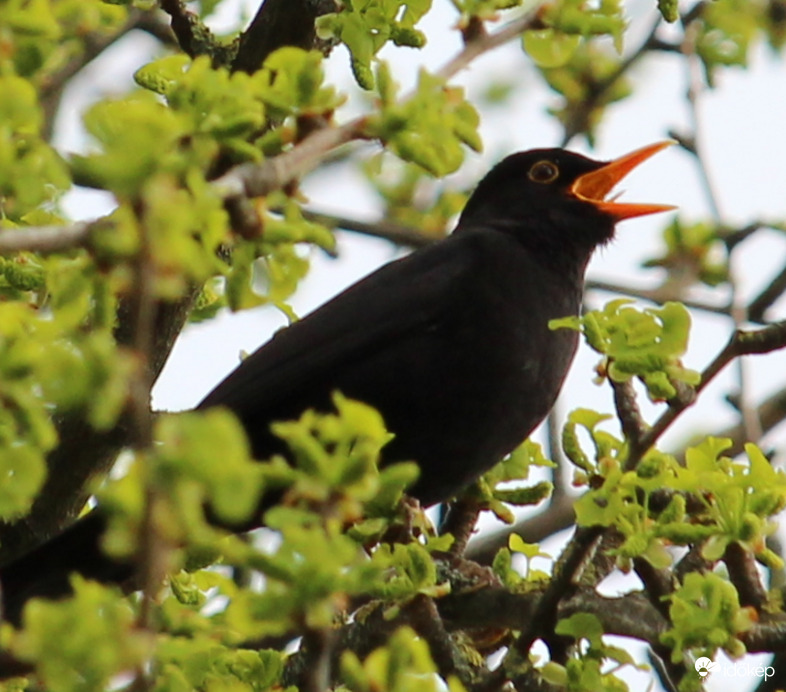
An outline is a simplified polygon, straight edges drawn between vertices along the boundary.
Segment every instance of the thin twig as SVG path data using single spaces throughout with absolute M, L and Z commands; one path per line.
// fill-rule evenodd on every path
M 736 330 L 727 344 L 702 373 L 700 382 L 695 391 L 697 397 L 715 377 L 734 359 L 744 355 L 756 355 L 765 354 L 786 347 L 786 320 L 755 331 Z M 656 442 L 690 404 L 692 400 L 680 399 L 671 403 L 668 408 L 655 423 L 642 437 L 636 449 L 632 449 L 627 464 L 629 468 L 633 468 L 641 458 Z
M 450 548 L 449 554 L 457 557 L 461 556 L 465 550 L 479 517 L 481 508 L 477 501 L 469 497 L 465 496 L 458 499 L 450 505 L 448 512 L 440 528 L 440 534 L 450 534 L 454 536 L 454 541 Z
M 720 199 L 711 177 L 704 152 L 702 140 L 702 125 L 699 100 L 704 87 L 704 81 L 702 77 L 701 61 L 696 51 L 696 44 L 699 28 L 699 21 L 688 21 L 685 26 L 685 37 L 682 45 L 687 65 L 689 86 L 686 96 L 688 103 L 692 127 L 690 146 L 685 148 L 692 154 L 697 166 L 706 199 L 718 227 L 723 227 Z M 757 441 L 762 436 L 762 426 L 756 415 L 755 408 L 751 405 L 749 393 L 750 389 L 747 365 L 744 359 L 737 359 L 736 364 L 739 392 L 739 411 L 747 440 Z M 727 244 L 729 255 L 729 271 L 728 282 L 731 288 L 731 293 L 728 313 L 734 324 L 734 329 L 739 330 L 748 319 L 747 311 L 739 299 L 738 283 L 733 270 L 732 255 L 734 245 Z
M 747 320 L 753 322 L 761 322 L 767 309 L 786 292 L 786 266 L 785 266 L 756 297 L 751 300 L 747 307 Z
M 561 438 L 561 432 L 558 413 L 560 398 L 552 408 L 548 415 L 546 420 L 547 438 L 547 458 L 551 460 L 555 465 L 551 470 L 553 490 L 550 502 L 553 503 L 566 493 L 564 470 L 568 467 L 562 451 L 560 442 Z
M 595 290 L 612 293 L 617 293 L 656 303 L 663 302 L 664 297 L 660 289 L 645 289 L 609 281 L 597 279 L 588 279 L 585 283 L 585 288 L 589 290 Z M 688 308 L 728 317 L 729 305 L 716 305 L 680 297 L 680 301 Z
M 59 252 L 81 246 L 86 244 L 92 231 L 97 227 L 106 227 L 106 221 L 99 220 L 91 222 L 77 222 L 72 225 L 27 227 L 8 229 L 0 231 L 0 254 L 10 254 L 22 251 L 30 251 L 46 254 Z
M 108 34 L 100 31 L 88 33 L 82 36 L 82 50 L 68 60 L 54 73 L 48 76 L 41 86 L 39 97 L 45 115 L 42 135 L 47 140 L 51 140 L 56 115 L 64 89 L 71 79 L 86 66 L 113 44 L 145 21 L 146 12 L 135 8 L 129 11 L 127 20 L 117 31 Z
M 688 89 L 686 95 L 691 119 L 692 133 L 687 142 L 683 139 L 677 141 L 685 150 L 692 154 L 697 164 L 699 175 L 710 210 L 717 223 L 721 225 L 722 216 L 719 199 L 705 163 L 706 159 L 700 139 L 702 130 L 699 103 L 699 96 L 703 89 L 703 83 L 700 59 L 695 50 L 698 28 L 698 23 L 691 22 L 685 29 L 685 38 L 682 45 L 683 54 L 685 55 L 688 72 Z
M 134 286 L 131 301 L 133 308 L 134 343 L 137 371 L 129 384 L 133 447 L 144 460 L 153 450 L 153 416 L 150 403 L 150 397 L 154 379 L 151 367 L 151 356 L 154 343 L 153 335 L 156 307 L 154 258 L 143 205 L 137 204 L 134 212 L 140 217 L 140 246 L 134 265 Z M 158 507 L 161 500 L 158 489 L 148 486 L 145 490 L 145 501 L 139 539 L 139 581 L 142 591 L 139 618 L 140 626 L 147 629 L 153 626 L 153 608 L 155 597 L 166 570 L 166 551 L 158 529 L 156 518 L 159 514 Z M 140 668 L 136 677 L 136 685 L 141 689 L 149 689 L 148 672 Z
M 518 655 L 527 657 L 534 641 L 544 633 L 552 632 L 555 624 L 557 611 L 560 601 L 571 593 L 571 589 L 577 582 L 589 556 L 599 544 L 605 531 L 604 527 L 597 526 L 578 527 L 573 537 L 563 551 L 555 567 L 551 580 L 539 601 L 531 622 L 521 633 L 515 643 L 515 650 Z
M 399 224 L 385 220 L 374 222 L 365 222 L 345 216 L 331 214 L 313 210 L 304 209 L 300 212 L 308 220 L 327 226 L 387 240 L 397 245 L 414 248 L 424 247 L 433 243 L 440 239 L 440 236 L 427 234 L 416 228 Z
M 621 382 L 610 380 L 614 395 L 614 401 L 618 418 L 621 423 L 622 431 L 626 439 L 635 447 L 646 432 L 647 426 L 641 414 L 636 398 L 636 394 L 632 380 Z
M 489 533 L 480 536 L 471 541 L 465 553 L 466 558 L 486 565 L 491 564 L 498 551 L 508 545 L 509 537 L 514 533 L 518 534 L 526 543 L 537 543 L 560 531 L 570 528 L 575 522 L 574 497 L 566 493 L 559 496 L 554 496 L 550 504 L 542 511 L 533 516 L 521 521 L 512 527 Z

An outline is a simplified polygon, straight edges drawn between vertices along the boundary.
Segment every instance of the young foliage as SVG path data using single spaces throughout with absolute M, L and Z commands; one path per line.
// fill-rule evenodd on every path
M 630 688 L 617 674 L 618 670 L 626 666 L 631 666 L 640 670 L 649 670 L 649 665 L 637 664 L 629 652 L 622 648 L 606 644 L 603 640 L 604 629 L 602 624 L 596 616 L 586 613 L 578 613 L 568 618 L 559 621 L 555 629 L 556 633 L 576 640 L 575 652 L 564 665 L 551 661 L 539 669 L 542 676 L 547 682 L 571 692 L 626 692 Z
M 538 504 L 550 496 L 553 488 L 551 483 L 544 481 L 539 482 L 534 485 L 512 487 L 502 485 L 509 482 L 527 480 L 531 466 L 552 467 L 556 465 L 544 456 L 541 446 L 532 440 L 526 440 L 505 459 L 480 478 L 469 491 L 481 508 L 493 512 L 499 520 L 512 524 L 515 518 L 510 506 L 529 506 Z
M 437 187 L 432 177 L 421 167 L 412 163 L 406 163 L 388 154 L 382 153 L 368 159 L 363 166 L 363 170 L 374 190 L 381 199 L 384 206 L 384 218 L 406 227 L 415 229 L 427 236 L 443 237 L 449 229 L 449 225 L 463 208 L 468 196 L 468 192 L 451 189 L 441 185 Z
M 426 44 L 426 36 L 414 26 L 431 9 L 431 0 L 350 0 L 344 4 L 341 12 L 322 15 L 317 21 L 317 30 L 321 38 L 340 40 L 350 50 L 352 71 L 359 86 L 368 90 L 374 89 L 375 82 L 370 62 L 388 41 L 392 41 L 395 45 L 419 48 Z
M 525 49 L 535 51 L 532 56 L 548 86 L 562 98 L 559 105 L 549 108 L 549 112 L 560 122 L 566 133 L 572 136 L 582 134 L 591 146 L 595 143 L 597 130 L 605 115 L 608 106 L 628 98 L 633 92 L 633 87 L 621 69 L 621 57 L 594 42 L 583 41 L 576 44 L 575 35 L 567 32 L 551 34 L 524 33 Z
M 70 184 L 70 179 L 64 162 L 42 136 L 43 114 L 34 88 L 27 80 L 12 74 L 0 74 L 0 91 L 3 95 L 0 106 L 0 225 L 5 226 L 21 222 L 42 204 L 54 201 Z
M 341 669 L 343 685 L 337 692 L 437 692 L 446 689 L 450 692 L 463 692 L 464 687 L 456 678 L 452 677 L 446 681 L 439 678 L 426 643 L 409 628 L 403 626 L 392 635 L 387 646 L 376 649 L 362 661 L 351 651 L 345 652 L 341 660 Z
M 727 440 L 710 438 L 686 451 L 685 465 L 679 464 L 673 456 L 651 449 L 633 472 L 623 470 L 627 447 L 623 441 L 596 427 L 607 417 L 581 408 L 571 414 L 563 432 L 563 447 L 568 458 L 579 469 L 574 476 L 574 485 L 587 486 L 587 491 L 576 501 L 575 508 L 578 525 L 614 526 L 625 539 L 614 552 L 621 567 L 628 570 L 634 557 L 643 557 L 660 569 L 672 565 L 671 545 L 701 545 L 701 556 L 710 561 L 718 561 L 732 542 L 739 542 L 765 564 L 779 569 L 782 561 L 766 545 L 765 539 L 776 529 L 771 519 L 786 505 L 786 474 L 781 470 L 775 470 L 756 445 L 746 444 L 747 462 L 736 462 L 721 454 L 732 444 Z M 589 435 L 594 447 L 592 455 L 584 450 L 577 433 L 579 426 Z M 655 502 L 655 494 L 670 493 L 669 501 L 664 507 L 662 499 Z M 686 511 L 686 497 L 701 507 Z
M 59 443 L 52 415 L 53 409 L 65 414 L 81 414 L 94 428 L 106 430 L 115 424 L 124 404 L 127 382 L 133 367 L 128 354 L 117 352 L 111 333 L 113 302 L 105 287 L 106 277 L 101 276 L 85 254 L 78 253 L 72 257 L 57 256 L 45 259 L 26 253 L 0 260 L 0 287 L 7 299 L 0 303 L 0 375 L 3 403 L 0 409 L 0 465 L 3 469 L 3 487 L 0 493 L 0 517 L 7 520 L 23 515 L 29 508 L 45 477 L 44 457 Z
M 366 128 L 368 135 L 379 139 L 392 151 L 405 161 L 415 163 L 436 177 L 441 177 L 456 170 L 463 161 L 463 144 L 478 152 L 482 149 L 482 142 L 478 133 L 479 117 L 477 111 L 464 97 L 464 89 L 446 86 L 443 80 L 423 70 L 419 73 L 418 85 L 414 94 L 403 102 L 397 99 L 398 87 L 393 80 L 386 63 L 381 62 L 377 74 L 377 86 L 380 97 L 380 113 L 369 118 Z
M 19 76 L 29 80 L 38 89 L 46 88 L 58 74 L 68 60 L 82 60 L 89 47 L 90 41 L 99 41 L 116 34 L 127 20 L 127 9 L 99 0 L 66 0 L 55 2 L 44 0 L 29 2 L 22 0 L 8 0 L 0 10 L 1 23 L 6 29 L 3 34 L 4 51 L 1 61 L 7 64 Z
M 673 626 L 660 637 L 664 643 L 672 648 L 672 661 L 681 661 L 687 650 L 696 658 L 706 656 L 714 659 L 717 649 L 722 648 L 730 657 L 737 658 L 745 654 L 745 647 L 738 635 L 749 629 L 755 623 L 755 615 L 749 608 L 741 608 L 736 590 L 729 582 L 717 574 L 692 572 L 686 576 L 684 582 L 670 598 L 669 613 Z M 691 669 L 680 682 L 680 692 L 692 692 L 702 689 L 701 680 Z
M 23 629 L 11 635 L 7 648 L 24 661 L 35 663 L 39 679 L 51 692 L 91 692 L 108 688 L 112 679 L 121 674 L 132 672 L 143 664 L 151 649 L 152 641 L 148 634 L 135 627 L 136 615 L 128 602 L 118 598 L 116 590 L 73 576 L 74 596 L 66 602 L 33 601 L 25 608 Z
M 616 382 L 625 382 L 636 376 L 643 381 L 651 399 L 656 401 L 673 398 L 676 394 L 675 383 L 680 382 L 691 385 L 699 384 L 699 373 L 684 367 L 680 359 L 687 349 L 691 316 L 681 303 L 668 302 L 661 308 L 648 308 L 641 310 L 628 306 L 634 301 L 626 299 L 618 299 L 607 304 L 603 310 L 592 311 L 581 317 L 572 317 L 550 321 L 550 329 L 569 328 L 581 331 L 590 347 L 604 356 L 598 368 L 599 380 L 607 377 Z
M 613 40 L 618 54 L 622 49 L 623 36 L 626 24 L 623 12 L 623 3 L 619 0 L 605 0 L 595 3 L 588 3 L 584 0 L 560 0 L 545 5 L 540 17 L 544 24 L 560 33 L 567 34 L 572 34 L 585 37 L 598 36 L 610 36 Z

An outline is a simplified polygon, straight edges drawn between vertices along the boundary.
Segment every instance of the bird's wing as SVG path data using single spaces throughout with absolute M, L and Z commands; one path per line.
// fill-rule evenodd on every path
M 357 363 L 413 332 L 425 330 L 436 324 L 456 300 L 456 292 L 466 286 L 471 274 L 474 257 L 470 233 L 459 237 L 453 236 L 435 245 L 388 264 L 352 286 L 306 317 L 280 332 L 246 359 L 201 402 L 198 408 L 221 405 L 229 407 L 241 416 L 252 407 L 255 411 L 275 410 L 277 401 L 299 396 L 297 392 L 341 369 L 344 365 Z

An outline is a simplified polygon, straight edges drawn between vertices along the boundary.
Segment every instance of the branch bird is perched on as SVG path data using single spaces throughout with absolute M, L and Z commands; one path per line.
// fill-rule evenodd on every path
M 671 209 L 665 205 L 620 203 L 607 195 L 629 171 L 670 143 L 647 146 L 611 162 L 600 162 L 560 149 L 540 149 L 512 155 L 493 168 L 471 196 L 452 235 L 438 243 L 386 265 L 280 333 L 249 357 L 205 398 L 198 408 L 225 406 L 234 412 L 243 424 L 257 459 L 286 451 L 270 430 L 270 422 L 298 417 L 307 408 L 329 410 L 334 390 L 377 407 L 395 437 L 382 451 L 382 462 L 416 460 L 421 475 L 409 492 L 425 505 L 447 500 L 503 458 L 530 434 L 552 407 L 574 355 L 579 337 L 571 330 L 549 330 L 549 320 L 579 313 L 585 269 L 594 249 L 612 239 L 617 221 Z M 24 600 L 35 595 L 56 595 L 66 591 L 71 570 L 104 581 L 124 580 L 133 573 L 133 566 L 114 563 L 100 552 L 98 539 L 105 523 L 99 509 L 64 533 L 2 569 L 3 598 L 8 615 L 17 618 Z M 252 523 L 228 528 L 241 531 L 258 526 L 265 499 Z

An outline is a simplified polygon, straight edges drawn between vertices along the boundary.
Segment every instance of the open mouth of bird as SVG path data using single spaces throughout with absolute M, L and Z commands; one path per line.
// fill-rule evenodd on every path
M 635 168 L 658 152 L 671 145 L 673 141 L 662 141 L 636 150 L 604 164 L 600 168 L 579 176 L 571 186 L 570 191 L 576 198 L 591 204 L 601 211 L 611 216 L 617 221 L 624 219 L 672 210 L 674 206 L 670 205 L 639 203 L 623 203 L 617 201 L 622 192 L 612 194 L 613 188 Z

